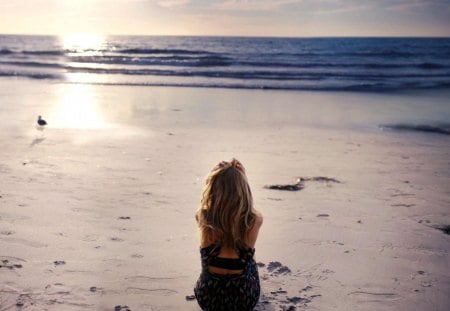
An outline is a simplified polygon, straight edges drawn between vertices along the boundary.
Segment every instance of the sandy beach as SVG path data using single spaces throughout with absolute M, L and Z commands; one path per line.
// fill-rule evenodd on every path
M 450 221 L 450 135 L 383 130 L 377 125 L 411 120 L 418 114 L 425 120 L 439 116 L 449 121 L 448 91 L 411 94 L 375 94 L 335 92 L 293 92 L 189 88 L 115 86 L 66 84 L 3 78 L 0 89 L 0 142 L 0 310 L 200 310 L 195 300 L 190 299 L 200 268 L 197 233 L 194 214 L 198 206 L 205 176 L 216 163 L 236 157 L 245 165 L 257 208 L 265 217 L 256 249 L 263 292 L 256 310 L 448 310 L 450 306 L 450 238 L 447 231 Z M 296 192 L 266 189 L 266 185 L 294 183 L 300 177 L 307 178 L 304 189 Z M 42 115 L 49 124 L 43 131 L 36 128 L 37 115 Z M 311 180 L 315 177 L 332 178 L 339 182 Z

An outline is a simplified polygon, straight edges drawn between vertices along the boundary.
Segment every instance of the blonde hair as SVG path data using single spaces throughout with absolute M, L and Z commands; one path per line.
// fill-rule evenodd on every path
M 253 207 L 253 203 L 252 194 L 245 173 L 245 169 L 237 159 L 233 159 L 229 162 L 222 162 L 215 166 L 207 178 L 201 201 L 201 205 L 196 214 L 196 218 L 198 223 L 200 233 L 201 245 L 206 246 L 213 244 L 217 244 L 235 249 L 248 248 L 247 235 L 254 223 L 256 218 L 256 212 Z

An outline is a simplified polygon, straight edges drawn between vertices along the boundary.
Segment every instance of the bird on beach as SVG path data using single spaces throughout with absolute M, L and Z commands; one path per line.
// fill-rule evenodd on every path
M 47 125 L 47 122 L 43 119 L 42 118 L 40 114 L 38 117 L 37 123 L 39 126 L 43 126 Z
M 47 123 L 44 119 L 43 120 L 40 114 L 38 117 L 36 129 L 41 132 L 43 132 Z

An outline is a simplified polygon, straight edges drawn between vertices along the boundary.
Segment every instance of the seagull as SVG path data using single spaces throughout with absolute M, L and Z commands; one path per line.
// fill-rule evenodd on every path
M 43 126 L 47 125 L 47 123 L 39 114 L 38 118 L 37 123 L 39 126 Z

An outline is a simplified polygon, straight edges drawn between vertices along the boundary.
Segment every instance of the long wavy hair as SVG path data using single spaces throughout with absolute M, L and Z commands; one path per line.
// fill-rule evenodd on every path
M 196 214 L 196 218 L 199 227 L 201 243 L 202 246 L 207 246 L 211 244 L 216 244 L 234 249 L 248 248 L 247 235 L 254 224 L 256 217 L 256 212 L 253 207 L 253 202 L 251 190 L 247 179 L 243 165 L 236 159 L 232 159 L 229 163 L 224 161 L 214 167 L 206 180 L 201 201 L 201 205 Z

